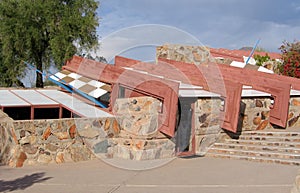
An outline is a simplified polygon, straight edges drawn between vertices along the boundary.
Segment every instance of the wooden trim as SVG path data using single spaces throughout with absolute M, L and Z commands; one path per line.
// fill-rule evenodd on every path
M 114 110 L 114 106 L 119 94 L 119 89 L 121 86 L 134 91 L 140 93 L 144 95 L 153 97 L 163 101 L 163 109 L 162 113 L 159 117 L 159 126 L 160 124 L 159 131 L 160 131 L 168 135 L 169 136 L 173 137 L 175 133 L 176 117 L 178 97 L 177 92 L 178 94 L 178 90 L 179 84 L 177 88 L 177 89 L 172 88 L 162 82 L 150 80 L 149 81 L 141 83 L 140 85 L 135 86 L 130 84 L 126 84 L 126 82 L 119 83 L 115 85 L 111 94 L 111 106 Z
M 257 90 L 269 93 L 275 97 L 275 102 L 270 114 L 270 122 L 277 125 L 284 127 L 286 126 L 290 91 L 291 87 L 296 90 L 300 90 L 300 80 L 288 77 L 260 72 L 254 70 L 238 68 L 226 65 L 213 63 L 197 65 L 183 62 L 159 58 L 157 64 L 152 64 L 117 56 L 115 59 L 115 66 L 109 65 L 78 57 L 75 57 L 66 64 L 63 68 L 102 82 L 113 84 L 119 84 L 150 96 L 154 96 L 163 99 L 167 114 L 162 117 L 163 123 L 160 131 L 170 136 L 174 136 L 175 121 L 177 106 L 179 85 L 176 81 L 180 81 L 184 83 L 202 87 L 205 90 L 219 94 L 225 99 L 225 110 L 219 119 L 223 122 L 221 127 L 236 133 L 241 97 L 242 85 L 246 85 L 251 86 Z M 137 70 L 141 70 L 156 76 L 163 76 L 164 78 L 155 77 L 130 70 L 127 70 L 123 67 L 128 67 Z M 112 105 L 118 96 L 118 92 L 113 89 L 112 100 Z M 120 87 L 116 85 L 116 90 Z
M 290 81 L 285 82 L 286 78 L 283 78 L 278 75 L 274 74 L 269 74 L 247 69 L 242 69 L 234 67 L 230 67 L 222 65 L 219 66 L 225 79 L 229 79 L 230 78 L 234 80 L 239 82 L 244 85 L 252 86 L 253 89 L 257 90 L 271 94 L 275 98 L 273 108 L 270 109 L 270 120 L 269 118 L 270 123 L 277 125 L 281 127 L 286 127 L 288 116 L 289 104 L 290 94 L 290 90 L 292 86 Z M 294 87 L 298 87 L 295 84 Z
M 164 108 L 162 116 L 159 117 L 162 122 L 161 127 L 158 129 L 162 132 L 172 137 L 173 137 L 175 132 L 176 116 L 178 97 L 179 83 L 172 81 L 163 79 L 158 77 L 150 76 L 146 74 L 143 74 L 122 68 L 118 66 L 109 65 L 76 56 L 69 60 L 64 67 L 62 68 L 90 78 L 96 80 L 114 85 L 111 95 L 110 110 L 112 110 L 116 100 L 119 94 L 119 87 L 124 86 L 133 90 L 145 94 L 143 95 L 152 96 L 163 100 L 164 104 Z
M 184 63 L 183 62 L 171 61 L 178 63 L 178 65 L 174 65 L 167 60 L 166 61 L 160 60 L 159 59 L 158 64 L 155 64 L 147 63 L 119 56 L 115 56 L 115 65 L 122 68 L 127 67 L 146 72 L 152 75 L 161 76 L 162 76 L 166 79 L 172 80 L 175 81 L 180 81 L 187 84 L 197 85 L 202 86 L 206 85 L 206 80 L 205 78 L 198 67 L 192 64 Z
M 203 87 L 203 89 L 212 92 L 219 94 L 226 99 L 225 103 L 225 107 L 226 111 L 224 113 L 220 113 L 220 123 L 223 128 L 230 131 L 235 132 L 237 131 L 237 127 L 239 114 L 242 86 L 240 83 L 233 81 L 229 80 L 225 80 L 222 75 L 217 64 L 205 65 L 197 66 L 193 64 L 164 59 L 159 59 L 158 64 L 156 65 L 142 62 L 118 56 L 115 59 L 115 65 L 122 67 L 128 67 L 133 68 L 136 70 L 142 70 L 148 73 L 164 77 L 181 81 L 185 83 Z
M 225 80 L 226 95 L 220 95 L 225 98 L 224 111 L 221 111 L 220 116 L 220 120 L 222 121 L 221 126 L 222 128 L 232 132 L 237 132 L 238 121 L 240 112 L 240 106 L 242 89 L 242 85 L 239 83 L 231 81 Z
M 222 92 L 224 92 L 220 90 L 218 91 L 221 87 L 218 88 L 217 85 L 220 85 L 220 81 L 223 79 L 224 83 L 228 81 L 238 82 L 242 85 L 252 86 L 254 89 L 265 92 L 269 93 L 275 97 L 275 101 L 274 106 L 270 111 L 270 123 L 283 127 L 285 127 L 287 122 L 287 118 L 289 103 L 290 91 L 291 87 L 296 90 L 300 88 L 300 80 L 294 78 L 260 72 L 254 70 L 234 67 L 222 64 L 218 64 L 217 66 L 219 70 L 222 78 L 216 78 L 216 86 L 209 84 L 214 81 L 208 81 L 207 87 L 198 83 L 198 86 L 204 86 L 204 89 L 210 88 L 209 90 L 217 88 L 217 90 L 213 90 L 213 92 L 218 93 L 224 96 Z M 199 67 L 204 74 L 209 78 L 213 75 L 212 70 L 217 64 L 211 63 L 206 65 L 200 65 Z M 177 67 L 182 68 L 187 65 L 191 65 L 192 64 L 181 65 L 184 63 L 165 59 L 159 59 L 159 61 L 169 62 L 171 64 Z M 231 116 L 226 113 L 225 118 Z M 225 99 L 227 100 L 231 101 L 231 99 Z M 199 83 L 201 80 L 199 78 Z M 236 101 L 236 105 L 238 105 Z M 206 66 L 213 66 L 209 67 Z

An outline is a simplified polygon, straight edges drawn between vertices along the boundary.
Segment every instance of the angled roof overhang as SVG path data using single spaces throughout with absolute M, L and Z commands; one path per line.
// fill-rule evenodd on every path
M 30 107 L 30 119 L 35 119 L 34 114 L 35 109 L 46 108 L 59 108 L 60 114 L 59 112 L 58 118 L 60 118 L 62 108 L 68 109 L 70 111 L 82 117 L 108 117 L 112 116 L 112 115 L 82 101 L 74 97 L 63 92 L 57 90 L 45 89 L 25 89 L 27 90 L 19 89 L 2 89 L 0 92 L 0 109 L 4 110 L 5 108 L 24 107 Z
M 270 123 L 283 127 L 285 127 L 287 122 L 287 118 L 291 88 L 295 90 L 300 90 L 300 80 L 294 78 L 261 72 L 250 69 L 245 69 L 214 63 L 199 65 L 160 58 L 158 60 L 158 64 L 143 63 L 139 61 L 117 56 L 115 59 L 115 65 L 122 67 L 134 69 L 139 71 L 143 71 L 158 76 L 163 76 L 168 79 L 180 81 L 184 83 L 202 87 L 203 89 L 220 95 L 225 101 L 224 114 L 222 117 L 223 123 L 222 128 L 235 132 L 237 131 L 237 122 L 239 115 L 241 95 L 243 93 L 250 93 L 243 89 L 243 87 L 247 86 L 258 93 L 267 93 L 274 101 L 273 107 L 271 105 L 270 119 Z
M 170 136 L 174 136 L 175 129 L 177 108 L 178 96 L 179 83 L 170 80 L 166 80 L 159 77 L 150 76 L 146 74 L 143 74 L 117 66 L 106 64 L 83 58 L 78 56 L 74 56 L 71 60 L 67 61 L 66 65 L 62 68 L 65 70 L 71 71 L 86 77 L 106 83 L 112 85 L 111 99 L 110 104 L 110 111 L 114 110 L 115 101 L 119 96 L 120 88 L 123 87 L 130 90 L 135 91 L 132 93 L 140 93 L 149 96 L 155 97 L 163 102 L 163 108 L 159 117 L 160 124 L 159 129 L 162 132 Z

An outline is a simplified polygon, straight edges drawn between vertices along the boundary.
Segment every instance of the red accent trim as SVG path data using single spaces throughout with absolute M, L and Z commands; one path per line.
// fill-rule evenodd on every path
M 71 60 L 67 61 L 66 66 L 63 66 L 63 68 L 81 75 L 103 82 L 115 85 L 113 89 L 111 94 L 110 109 L 113 109 L 115 102 L 118 97 L 118 92 L 120 84 L 121 85 L 131 89 L 137 93 L 141 93 L 148 96 L 152 96 L 164 101 L 164 105 L 163 114 L 159 117 L 162 123 L 159 129 L 162 132 L 172 137 L 173 137 L 175 132 L 176 116 L 178 97 L 179 83 L 143 74 L 122 68 L 117 65 L 116 66 L 110 65 L 83 58 L 78 56 L 74 56 Z
M 117 56 L 115 59 L 115 66 L 109 65 L 75 56 L 63 68 L 102 82 L 106 82 L 112 84 L 119 84 L 125 86 L 134 90 L 136 94 L 141 93 L 159 98 L 163 100 L 166 106 L 166 111 L 168 112 L 165 116 L 167 121 L 163 123 L 164 127 L 160 128 L 161 131 L 171 136 L 175 135 L 174 134 L 173 124 L 170 125 L 170 119 L 175 119 L 176 115 L 178 86 L 173 80 L 197 86 L 201 86 L 206 90 L 219 94 L 225 98 L 225 109 L 222 119 L 222 127 L 233 132 L 237 132 L 237 122 L 238 122 L 242 85 L 248 85 L 253 87 L 254 89 L 269 93 L 275 97 L 275 102 L 274 107 L 271 111 L 270 122 L 278 125 L 284 127 L 287 121 L 288 105 L 290 91 L 290 87 L 296 90 L 300 90 L 300 80 L 274 74 L 269 74 L 248 69 L 243 69 L 214 63 L 204 64 L 197 66 L 193 64 L 158 58 L 158 64 L 152 64 Z M 130 70 L 127 70 L 123 67 L 129 67 L 137 70 L 141 70 L 159 76 L 163 76 L 164 79 L 151 76 Z M 112 105 L 119 95 L 115 88 L 112 93 Z M 241 57 L 241 55 L 235 54 L 231 54 L 232 57 Z M 212 54 L 217 52 L 215 50 L 211 50 Z M 277 59 L 279 55 L 274 54 Z M 165 92 L 171 92 L 168 94 Z

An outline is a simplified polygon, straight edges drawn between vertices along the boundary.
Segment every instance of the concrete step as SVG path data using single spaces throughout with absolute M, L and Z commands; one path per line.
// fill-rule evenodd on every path
M 242 136 L 248 135 L 252 135 L 269 136 L 273 136 L 290 137 L 299 137 L 300 139 L 300 132 L 279 132 L 263 131 L 246 131 L 242 133 Z
M 217 148 L 213 147 L 209 149 L 210 154 L 211 153 L 223 154 L 230 155 L 238 155 L 252 157 L 268 158 L 285 159 L 294 159 L 300 161 L 300 154 L 291 153 L 285 152 L 271 151 L 267 151 L 261 150 L 263 151 L 253 150 L 239 150 L 235 149 Z
M 285 137 L 281 136 L 275 136 L 259 135 L 241 135 L 239 138 L 239 140 L 255 140 L 268 141 L 285 142 L 300 142 L 300 137 L 296 136 L 289 136 L 291 137 L 283 136 Z
M 284 164 L 287 165 L 295 165 L 299 166 L 300 165 L 300 161 L 299 160 L 283 159 L 279 159 L 263 157 L 250 156 L 240 155 L 233 155 L 225 154 L 211 153 L 209 152 L 205 155 L 208 157 L 222 158 L 233 159 L 245 160 L 252 161 L 268 163 Z
M 226 139 L 225 141 L 216 143 L 208 150 L 206 156 L 214 157 L 229 158 L 247 160 L 263 162 L 276 163 L 288 164 L 293 165 L 300 165 L 300 133 L 296 132 L 278 132 L 256 131 L 250 131 L 246 132 L 243 132 L 242 135 L 238 136 L 238 139 Z
M 280 141 L 272 141 L 254 140 L 237 140 L 231 139 L 233 140 L 226 140 L 226 143 L 231 144 L 251 145 L 262 146 L 268 146 L 266 147 L 273 146 L 290 147 L 296 148 L 300 148 L 300 143 L 298 142 L 292 142 Z
M 213 147 L 216 148 L 220 148 L 220 149 L 224 148 L 228 149 L 245 150 L 250 150 L 255 151 L 253 150 L 260 151 L 279 152 L 286 153 L 300 154 L 300 148 L 291 147 L 277 146 L 271 146 L 253 145 L 246 145 L 238 144 L 220 143 L 215 143 Z

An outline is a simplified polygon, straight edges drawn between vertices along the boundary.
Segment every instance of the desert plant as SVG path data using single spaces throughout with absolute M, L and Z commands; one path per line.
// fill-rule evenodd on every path
M 299 41 L 295 41 L 291 43 L 286 41 L 285 40 L 279 49 L 282 53 L 282 59 L 283 63 L 282 64 L 279 68 L 280 73 L 284 75 L 293 77 L 300 78 L 300 43 Z

